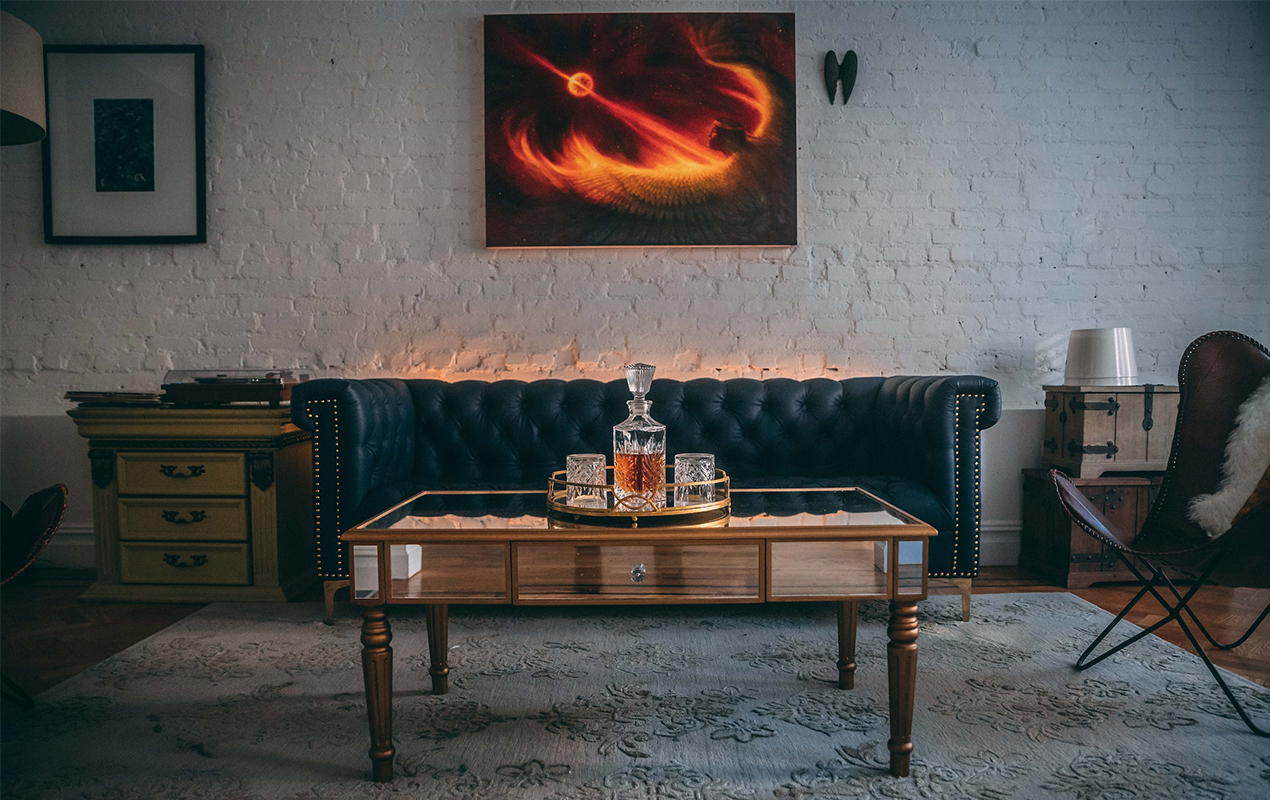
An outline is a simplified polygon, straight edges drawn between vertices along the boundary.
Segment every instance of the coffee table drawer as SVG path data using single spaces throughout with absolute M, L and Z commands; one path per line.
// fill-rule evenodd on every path
M 250 562 L 248 544 L 194 544 L 187 542 L 120 542 L 121 581 L 125 583 L 246 585 L 250 583 Z
M 520 543 L 516 544 L 517 602 L 596 602 L 650 601 L 679 602 L 718 600 L 762 600 L 762 558 L 761 543 L 719 544 L 580 545 L 568 543 Z
M 460 603 L 507 602 L 507 543 L 422 543 L 388 546 L 388 559 L 391 572 L 391 597 L 393 601 L 454 602 Z
M 771 542 L 770 599 L 830 599 L 847 596 L 859 598 L 887 598 L 890 586 L 886 558 L 887 541 L 852 540 L 840 541 L 778 541 Z

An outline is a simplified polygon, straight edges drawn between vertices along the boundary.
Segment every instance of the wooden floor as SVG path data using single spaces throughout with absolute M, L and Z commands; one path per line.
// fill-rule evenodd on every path
M 43 571 L 5 588 L 0 614 L 0 658 L 5 674 L 34 695 L 157 632 L 201 608 L 202 604 L 125 604 L 81 603 L 77 599 L 90 582 L 87 575 Z M 1205 587 L 1191 604 L 1220 642 L 1237 638 L 1270 601 L 1270 591 Z M 1214 662 L 1265 686 L 1270 686 L 1270 621 L 1235 652 L 1210 651 Z M 985 567 L 973 586 L 976 594 L 1011 592 L 1064 591 L 1011 567 Z M 1136 592 L 1133 585 L 1113 584 L 1072 591 L 1077 595 L 1115 614 Z M 1158 603 L 1151 599 L 1142 601 L 1127 619 L 1143 627 L 1165 616 Z M 1190 649 L 1175 622 L 1157 632 L 1163 639 Z M 300 599 L 321 600 L 320 591 L 316 587 Z

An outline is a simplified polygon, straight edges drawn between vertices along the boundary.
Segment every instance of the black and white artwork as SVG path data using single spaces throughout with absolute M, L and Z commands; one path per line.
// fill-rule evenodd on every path
M 94 104 L 94 128 L 96 187 L 97 192 L 151 192 L 155 191 L 154 168 L 154 104 L 152 99 L 95 99 Z
M 204 52 L 200 45 L 154 46 L 49 46 L 45 47 L 48 136 L 43 144 L 45 242 L 60 244 L 205 243 Z

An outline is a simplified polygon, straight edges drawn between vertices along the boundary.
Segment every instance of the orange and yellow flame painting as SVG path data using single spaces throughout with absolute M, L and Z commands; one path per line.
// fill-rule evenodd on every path
M 794 244 L 796 208 L 792 14 L 673 14 L 505 15 L 486 17 L 486 105 L 487 243 L 492 247 L 664 245 L 775 245 Z

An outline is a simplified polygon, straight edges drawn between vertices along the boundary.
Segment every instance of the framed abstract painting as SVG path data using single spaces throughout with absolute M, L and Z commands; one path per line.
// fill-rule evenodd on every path
M 488 15 L 485 19 L 486 244 L 490 247 L 716 246 L 788 246 L 796 244 L 797 210 L 794 15 L 790 13 L 584 13 Z
M 49 134 L 43 144 L 44 213 L 45 242 L 61 244 L 206 243 L 204 48 L 200 45 L 146 46 L 48 46 L 44 50 Z

